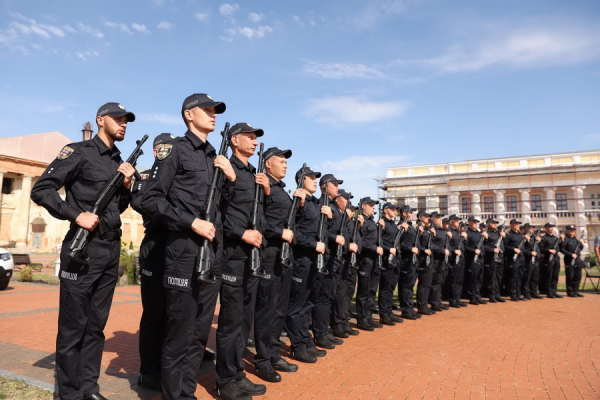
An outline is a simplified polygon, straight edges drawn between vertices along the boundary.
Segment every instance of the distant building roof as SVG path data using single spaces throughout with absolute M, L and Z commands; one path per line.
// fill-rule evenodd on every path
M 48 132 L 43 133 L 3 138 L 0 138 L 0 155 L 4 155 L 24 159 L 49 163 L 53 161 L 61 149 L 66 145 L 74 141 L 59 132 Z

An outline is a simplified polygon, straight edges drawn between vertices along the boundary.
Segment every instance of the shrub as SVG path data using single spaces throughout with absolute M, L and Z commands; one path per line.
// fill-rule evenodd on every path
M 125 274 L 127 277 L 129 284 L 136 284 L 137 282 L 136 262 L 136 258 L 137 254 L 133 253 L 129 254 L 125 249 L 122 248 L 119 263 L 119 265 L 123 265 L 125 268 Z
M 22 269 L 20 273 L 20 281 L 24 282 L 28 282 L 32 281 L 33 277 L 33 269 L 30 267 L 29 266 L 22 268 Z

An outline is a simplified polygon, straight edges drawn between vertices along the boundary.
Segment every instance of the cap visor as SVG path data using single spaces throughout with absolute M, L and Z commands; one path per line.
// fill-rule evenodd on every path
M 225 103 L 219 102 L 206 102 L 193 106 L 196 107 L 214 107 L 217 114 L 221 114 L 225 112 L 226 108 L 226 107 Z
M 104 115 L 119 117 L 125 115 L 127 116 L 127 121 L 130 122 L 134 122 L 135 120 L 135 115 L 131 112 L 110 112 Z

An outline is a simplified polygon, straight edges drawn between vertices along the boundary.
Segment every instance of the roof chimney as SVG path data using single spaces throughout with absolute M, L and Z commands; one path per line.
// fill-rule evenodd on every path
M 82 132 L 83 134 L 83 140 L 91 140 L 93 132 L 91 123 L 89 121 L 84 124 Z

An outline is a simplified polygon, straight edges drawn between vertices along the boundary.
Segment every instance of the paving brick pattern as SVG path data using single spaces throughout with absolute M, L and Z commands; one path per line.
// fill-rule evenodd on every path
M 268 384 L 266 399 L 529 399 L 600 399 L 600 295 L 588 294 L 583 299 L 548 299 L 525 302 L 470 306 L 464 309 L 454 309 L 372 332 L 362 332 L 359 336 L 350 338 L 315 364 L 300 364 L 299 372 L 283 375 L 283 383 Z M 54 348 L 57 328 L 58 286 L 13 282 L 7 291 L 0 292 L 0 369 L 54 384 Z M 139 367 L 137 348 L 138 327 L 141 310 L 138 287 L 118 287 L 105 333 L 107 339 L 102 363 L 103 369 L 100 384 L 104 395 L 111 399 L 160 399 L 156 393 L 137 388 L 135 384 Z M 214 372 L 210 365 L 204 365 L 196 395 L 200 398 L 212 398 L 214 394 Z M 247 368 L 248 377 L 255 382 L 262 382 L 254 373 L 254 369 L 250 363 Z M 209 347 L 214 350 L 215 315 Z M 288 357 L 289 347 L 284 345 L 284 356 Z

